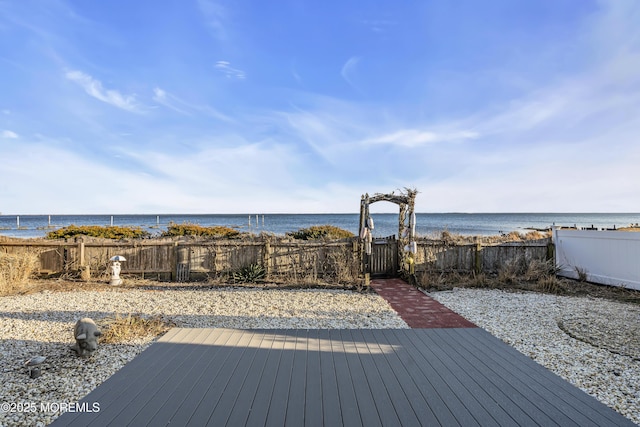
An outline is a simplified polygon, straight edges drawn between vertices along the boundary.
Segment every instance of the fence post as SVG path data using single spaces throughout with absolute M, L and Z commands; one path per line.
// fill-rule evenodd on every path
M 84 240 L 82 237 L 78 237 L 76 241 L 77 243 L 77 260 L 76 260 L 80 274 L 80 279 L 83 281 L 90 281 L 90 266 L 86 265 L 85 256 L 85 249 Z
M 552 227 L 552 236 L 549 243 L 547 247 L 547 255 L 548 259 L 553 260 L 553 265 L 557 267 L 556 264 L 557 260 L 556 259 L 556 249 L 558 242 L 558 229 L 554 224 Z
M 475 248 L 474 271 L 477 274 L 481 273 L 482 269 L 482 255 L 481 257 L 482 246 L 480 242 L 476 242 Z
M 175 282 L 188 282 L 190 279 L 190 264 L 191 260 L 190 253 L 190 247 L 185 245 L 176 246 L 176 275 Z
M 178 276 L 178 242 L 174 242 L 173 245 L 174 246 L 171 257 L 170 261 L 171 263 L 171 281 L 176 281 Z
M 263 253 L 263 263 L 265 270 L 266 274 L 266 278 L 270 278 L 272 272 L 271 259 L 271 248 L 270 243 L 268 239 L 265 239 L 265 243 Z
M 352 261 L 351 270 L 351 276 L 354 281 L 359 279 L 361 264 L 358 241 L 356 237 L 352 241 L 351 263 Z

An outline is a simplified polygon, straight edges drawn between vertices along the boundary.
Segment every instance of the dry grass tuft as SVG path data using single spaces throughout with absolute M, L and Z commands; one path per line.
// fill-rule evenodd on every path
M 431 290 L 449 290 L 455 287 L 484 288 L 492 288 L 496 287 L 496 279 L 484 273 L 462 272 L 452 271 L 448 272 L 428 271 L 421 271 L 416 278 L 417 283 L 420 287 Z
M 555 276 L 558 270 L 555 266 L 553 259 L 546 260 L 542 260 L 534 259 L 526 263 L 526 270 L 523 275 L 524 281 L 537 281 L 542 278 L 545 278 L 551 276 Z
M 563 294 L 567 292 L 565 285 L 565 281 L 561 280 L 554 276 L 545 276 L 539 278 L 535 285 L 534 289 L 538 291 L 543 293 L 558 294 Z
M 30 252 L 29 253 L 15 254 L 0 253 L 0 295 L 9 295 L 24 292 L 30 287 L 29 280 L 37 269 L 39 262 L 38 255 Z
M 522 278 L 527 270 L 527 266 L 523 258 L 516 258 L 518 259 L 513 259 L 503 264 L 500 268 L 498 272 L 498 281 L 508 284 L 512 284 L 517 283 L 520 278 Z
M 176 324 L 160 316 L 154 316 L 149 318 L 145 318 L 138 314 L 129 314 L 126 316 L 115 315 L 115 317 L 103 319 L 100 323 L 103 334 L 99 341 L 103 343 L 113 344 L 125 342 L 138 338 L 153 336 L 158 336 L 166 332 Z

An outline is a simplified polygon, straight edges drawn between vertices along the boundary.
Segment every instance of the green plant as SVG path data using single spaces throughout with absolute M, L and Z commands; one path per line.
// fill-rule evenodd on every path
M 161 237 L 188 236 L 196 236 L 222 238 L 233 238 L 237 237 L 241 234 L 238 230 L 224 226 L 216 226 L 206 227 L 195 224 L 187 223 L 179 224 L 171 223 L 166 231 L 162 233 Z
M 338 227 L 330 225 L 320 225 L 316 226 L 312 226 L 307 228 L 299 229 L 298 231 L 286 233 L 287 235 L 300 240 L 330 239 L 341 239 L 354 237 L 354 234 L 347 230 L 342 229 Z
M 150 233 L 138 227 L 104 226 L 79 226 L 71 225 L 47 233 L 46 238 L 49 239 L 65 239 L 80 236 L 85 236 L 110 239 L 141 238 L 149 237 Z
M 242 268 L 232 274 L 233 282 L 242 283 L 254 283 L 258 282 L 262 280 L 266 277 L 266 270 L 262 265 L 258 264 L 252 264 Z

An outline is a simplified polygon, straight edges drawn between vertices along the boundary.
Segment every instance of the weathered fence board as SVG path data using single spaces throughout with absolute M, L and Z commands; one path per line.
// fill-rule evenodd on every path
M 374 239 L 372 247 L 372 253 L 370 259 L 370 263 L 371 277 L 391 277 L 396 276 L 399 268 L 398 257 L 398 248 L 399 242 L 393 238 L 385 238 L 381 239 Z
M 417 241 L 418 248 L 415 261 L 416 265 L 415 272 L 423 271 L 496 272 L 508 264 L 520 260 L 530 261 L 535 259 L 543 261 L 548 259 L 550 239 L 543 239 L 536 241 L 512 242 L 486 246 L 475 244 L 452 245 L 436 241 Z

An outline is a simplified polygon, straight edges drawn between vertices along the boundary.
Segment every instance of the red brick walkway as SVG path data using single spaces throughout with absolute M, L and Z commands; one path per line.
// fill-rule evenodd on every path
M 408 325 L 410 328 L 453 328 L 476 327 L 475 325 L 458 314 L 433 299 L 409 284 L 400 279 L 395 278 L 391 279 L 373 279 L 370 286 L 382 297 L 389 302 L 391 306 Z

